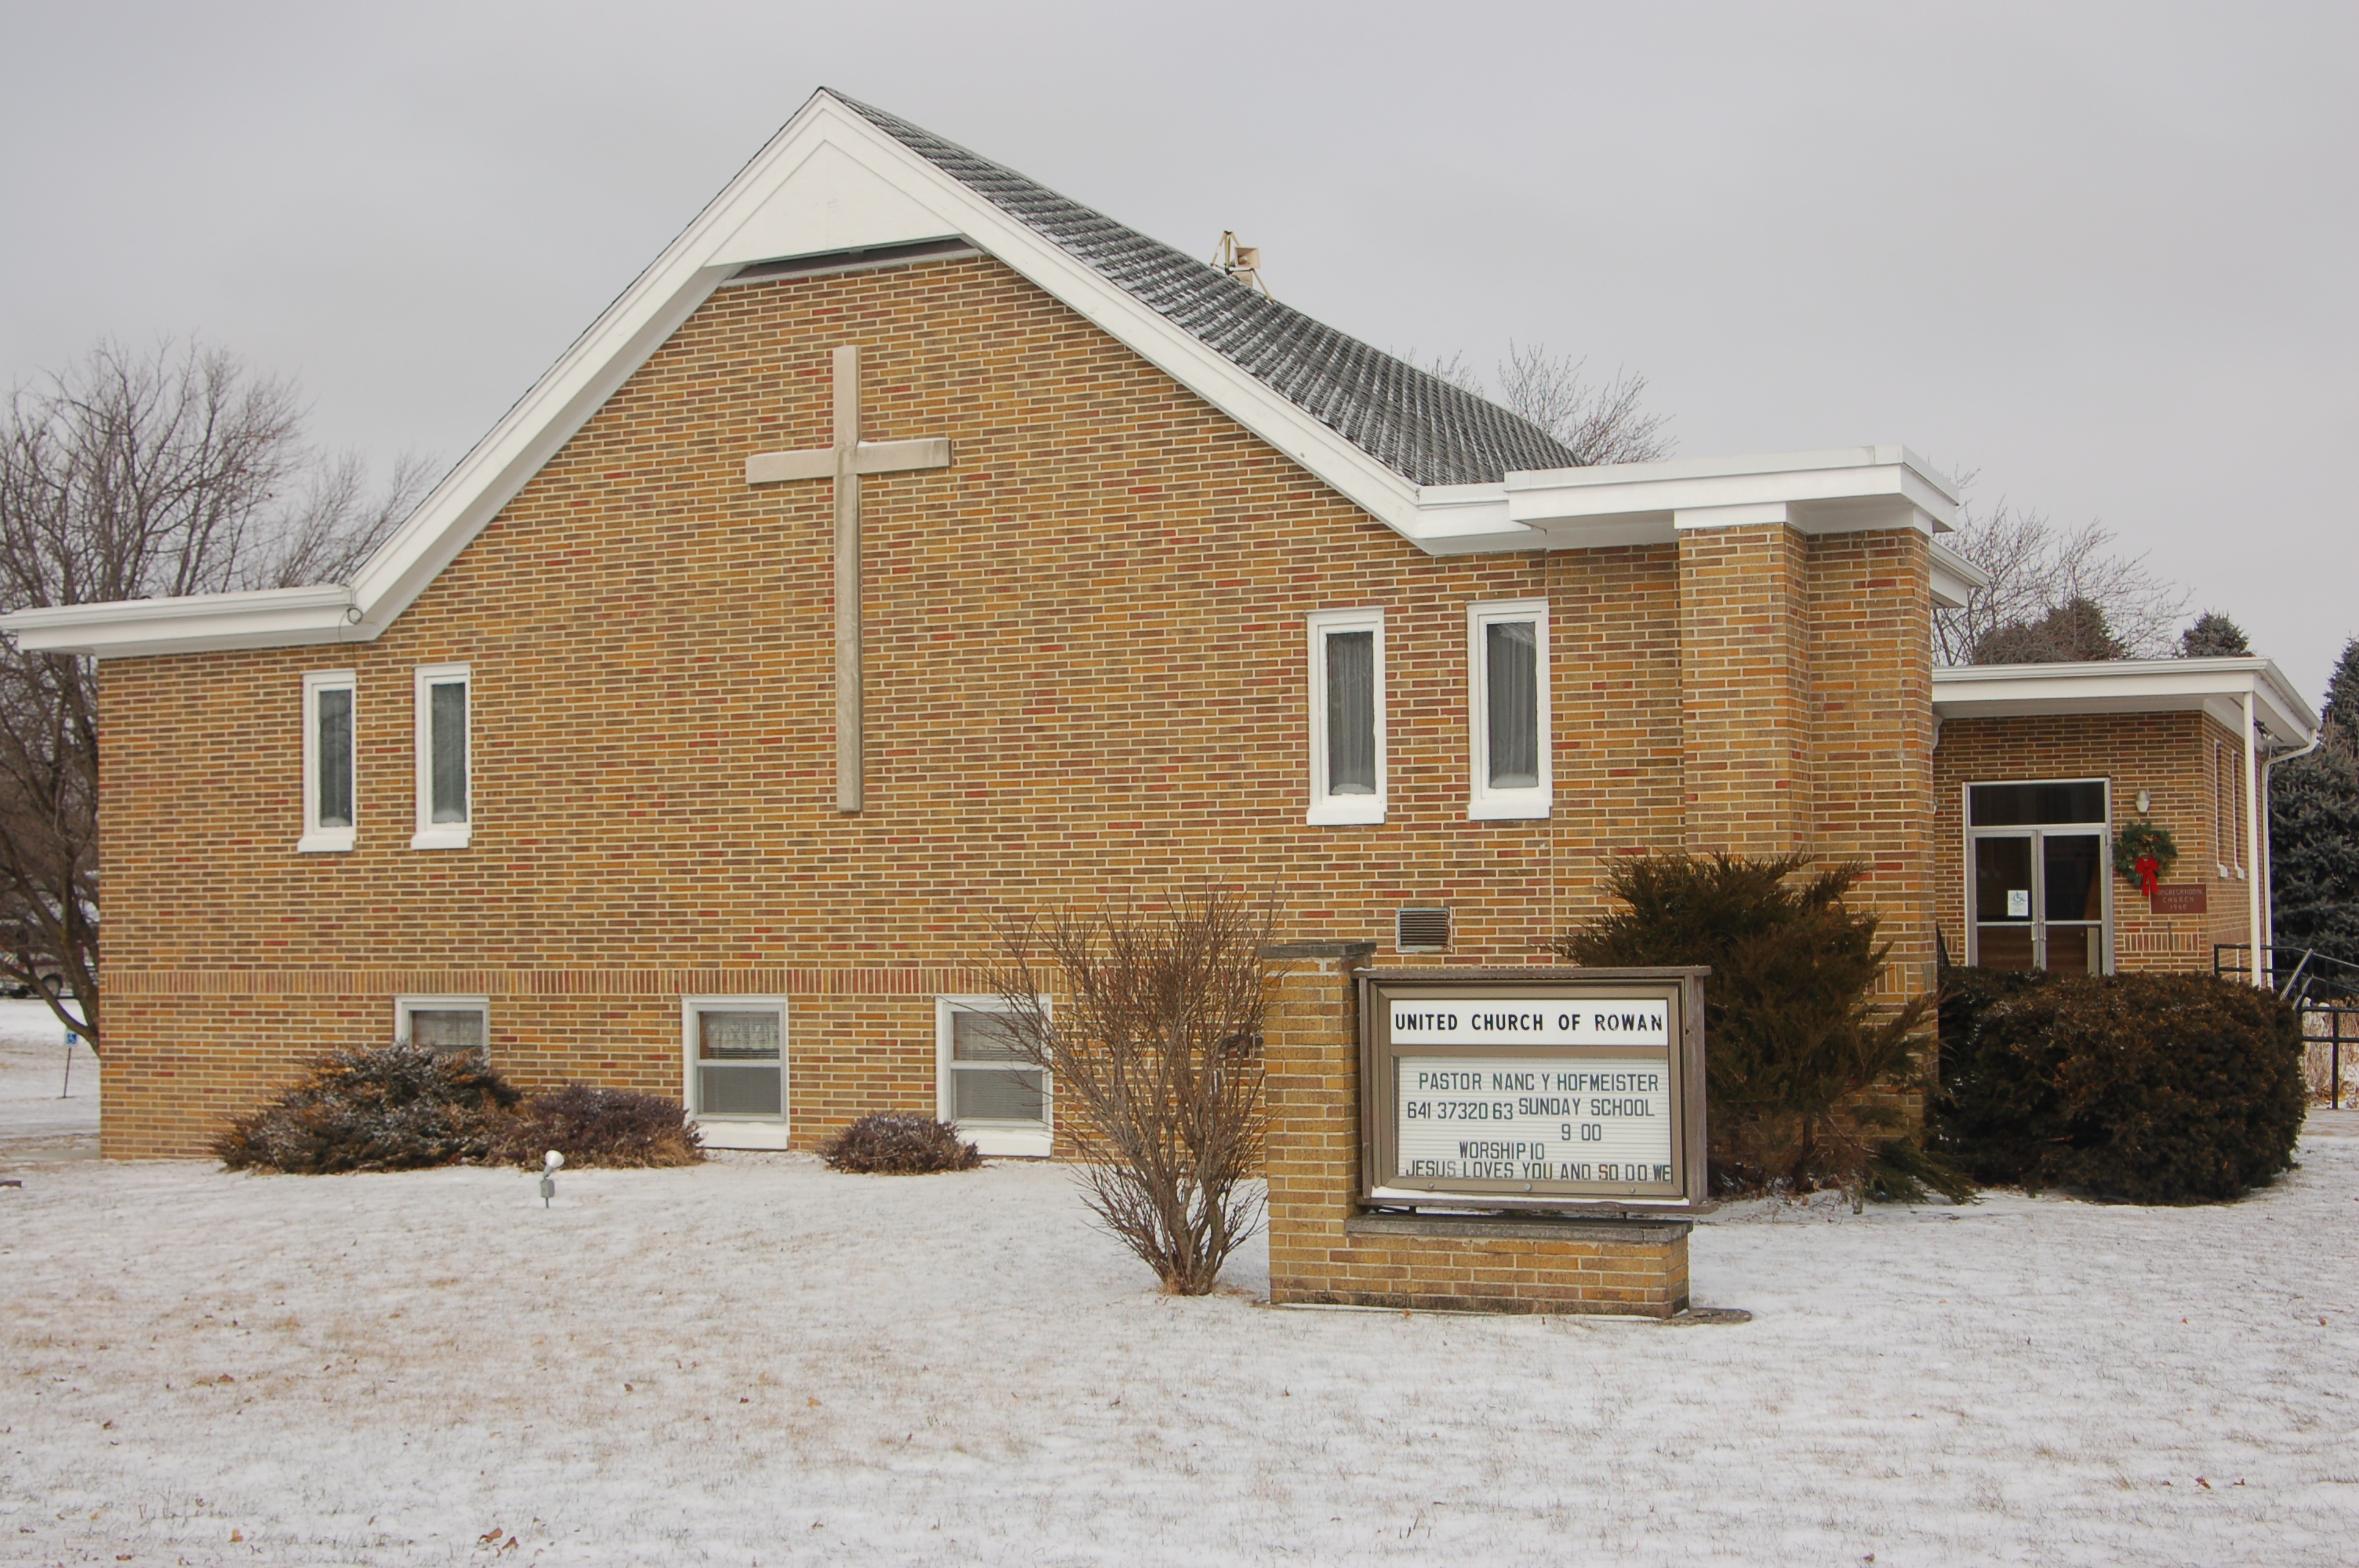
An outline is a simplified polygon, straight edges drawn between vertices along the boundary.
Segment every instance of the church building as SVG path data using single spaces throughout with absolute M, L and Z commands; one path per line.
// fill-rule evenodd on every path
M 940 1113 L 999 1154 L 1054 1149 L 1057 1087 L 1000 1047 L 982 976 L 1005 918 L 1219 884 L 1277 899 L 1283 952 L 1456 968 L 1548 964 L 1549 938 L 1600 912 L 1607 867 L 1645 851 L 1798 853 L 1864 867 L 1858 895 L 1883 914 L 1894 1000 L 1934 985 L 1939 963 L 2210 968 L 2215 945 L 2266 940 L 2265 773 L 2316 720 L 2266 659 L 1935 670 L 1930 618 L 1981 579 L 1941 543 L 1960 507 L 1955 484 L 1898 445 L 1589 468 L 1533 425 L 895 115 L 820 92 L 471 451 L 350 584 L 17 612 L 5 622 L 24 647 L 94 655 L 102 697 L 103 1152 L 185 1157 L 323 1050 L 406 1039 L 477 1050 L 526 1087 L 578 1079 L 682 1097 L 715 1146 L 805 1149 L 868 1110 Z M 2115 834 L 2133 819 L 2168 827 L 2180 857 L 2151 890 L 2113 862 Z

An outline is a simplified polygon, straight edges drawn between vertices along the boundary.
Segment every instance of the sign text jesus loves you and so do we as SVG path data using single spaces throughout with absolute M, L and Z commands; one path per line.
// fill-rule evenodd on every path
M 1395 1046 L 1436 1045 L 1513 1048 L 1513 1054 L 1397 1054 L 1395 1063 L 1396 1179 L 1662 1184 L 1674 1180 L 1669 1005 L 1660 998 L 1544 1000 L 1516 998 L 1433 1000 L 1394 999 L 1389 1003 L 1390 1038 Z M 1531 1054 L 1533 1048 L 1583 1048 L 1578 1055 Z

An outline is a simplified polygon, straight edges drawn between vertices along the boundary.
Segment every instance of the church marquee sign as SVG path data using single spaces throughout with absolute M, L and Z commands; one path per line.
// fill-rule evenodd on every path
M 1370 1206 L 1682 1213 L 1706 1198 L 1702 969 L 1373 971 L 1359 975 L 1362 1047 L 1362 1202 Z

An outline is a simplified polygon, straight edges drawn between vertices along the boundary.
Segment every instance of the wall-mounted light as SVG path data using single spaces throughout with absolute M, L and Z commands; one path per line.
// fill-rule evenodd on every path
M 2150 809 L 2150 795 L 2147 790 L 2142 789 L 2137 792 L 2136 804 L 2138 812 L 2142 815 L 2147 814 Z

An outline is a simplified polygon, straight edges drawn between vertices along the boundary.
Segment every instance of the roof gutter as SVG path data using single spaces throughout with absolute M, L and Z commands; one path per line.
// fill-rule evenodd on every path
M 27 609 L 0 618 L 0 626 L 23 652 L 96 654 L 109 658 L 201 651 L 289 646 L 372 640 L 381 627 L 364 627 L 353 589 L 343 585 L 321 586 Z

